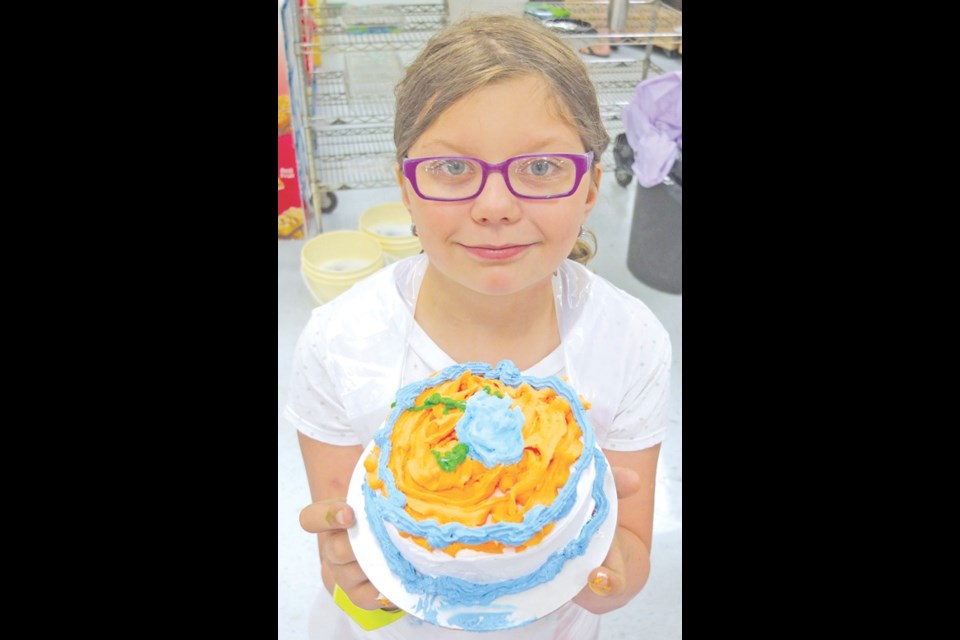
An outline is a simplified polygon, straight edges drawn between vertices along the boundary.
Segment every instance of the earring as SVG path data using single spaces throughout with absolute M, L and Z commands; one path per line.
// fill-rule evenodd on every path
M 580 227 L 580 229 L 577 237 L 580 238 L 582 238 L 584 234 L 584 228 L 582 224 Z
M 419 237 L 417 232 L 415 224 L 411 224 L 410 227 L 411 234 L 415 237 Z

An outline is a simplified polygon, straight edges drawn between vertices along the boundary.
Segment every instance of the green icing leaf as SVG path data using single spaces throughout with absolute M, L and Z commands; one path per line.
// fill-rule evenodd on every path
M 430 450 L 443 471 L 449 472 L 453 471 L 465 461 L 469 448 L 465 443 L 458 443 L 449 451 L 443 454 L 436 450 Z
M 440 404 L 444 405 L 444 414 L 448 413 L 450 408 L 456 408 L 461 411 L 465 411 L 465 401 L 459 401 L 451 398 L 443 397 L 437 392 L 435 392 L 428 397 L 421 406 L 416 406 L 409 409 L 412 411 L 418 411 L 430 408 Z

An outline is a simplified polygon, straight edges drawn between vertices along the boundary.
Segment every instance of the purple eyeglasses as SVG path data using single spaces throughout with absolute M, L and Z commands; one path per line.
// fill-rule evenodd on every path
M 420 199 L 453 202 L 473 199 L 481 193 L 491 172 L 498 172 L 503 176 L 507 187 L 514 196 L 527 199 L 548 199 L 568 197 L 575 192 L 592 162 L 594 155 L 592 151 L 585 154 L 544 153 L 515 156 L 493 165 L 477 158 L 461 156 L 445 156 L 403 159 L 403 172 Z

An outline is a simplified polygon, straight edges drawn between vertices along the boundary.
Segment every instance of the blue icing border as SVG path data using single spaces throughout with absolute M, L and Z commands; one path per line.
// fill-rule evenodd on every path
M 535 507 L 528 512 L 521 523 L 498 523 L 471 528 L 458 523 L 438 524 L 436 520 L 416 521 L 403 510 L 407 500 L 397 488 L 393 477 L 387 466 L 391 450 L 390 431 L 386 426 L 375 433 L 374 440 L 381 451 L 378 463 L 378 473 L 386 488 L 389 499 L 372 490 L 365 481 L 362 486 L 368 521 L 391 571 L 399 577 L 408 592 L 421 595 L 420 606 L 426 620 L 436 623 L 437 599 L 440 595 L 445 605 L 486 605 L 503 596 L 528 590 L 555 577 L 568 559 L 584 554 L 593 536 L 609 514 L 609 503 L 603 488 L 607 465 L 606 459 L 596 447 L 594 431 L 574 390 L 558 377 L 540 378 L 523 376 L 511 361 L 503 360 L 494 369 L 485 363 L 472 362 L 448 367 L 432 377 L 412 383 L 398 391 L 396 403 L 386 425 L 393 425 L 403 411 L 413 407 L 417 396 L 428 388 L 459 377 L 466 371 L 490 379 L 498 379 L 509 386 L 516 387 L 525 382 L 535 389 L 551 388 L 568 401 L 583 434 L 583 452 L 574 465 L 569 478 L 552 505 Z M 400 530 L 425 538 L 432 547 L 439 548 L 456 541 L 471 545 L 494 540 L 513 546 L 521 544 L 546 525 L 561 518 L 569 512 L 576 500 L 576 489 L 583 471 L 592 460 L 596 471 L 591 493 L 595 503 L 593 515 L 580 532 L 565 548 L 552 553 L 537 570 L 524 576 L 483 585 L 451 576 L 430 577 L 417 571 L 391 542 L 384 523 L 391 522 Z M 515 626 L 496 616 L 489 616 L 478 628 L 490 630 Z M 481 624 L 471 619 L 471 624 Z
M 448 615 L 447 623 L 469 631 L 479 631 L 526 626 L 537 619 L 533 617 L 514 621 L 513 616 L 516 612 L 516 607 L 499 607 L 494 611 L 473 612 L 469 611 Z

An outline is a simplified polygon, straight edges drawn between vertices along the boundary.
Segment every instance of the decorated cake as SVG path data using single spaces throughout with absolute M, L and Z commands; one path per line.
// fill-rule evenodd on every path
M 558 377 L 536 378 L 522 376 L 511 361 L 502 361 L 496 368 L 479 362 L 453 366 L 399 389 L 390 415 L 361 459 L 363 470 L 362 488 L 366 518 L 387 567 L 405 592 L 403 598 L 372 581 L 391 599 L 421 617 L 434 624 L 477 630 L 520 626 L 543 614 L 501 604 L 525 601 L 514 597 L 550 584 L 548 600 L 556 599 L 555 609 L 585 586 L 590 568 L 600 565 L 611 540 L 591 547 L 593 557 L 582 558 L 602 525 L 615 517 L 615 506 L 607 497 L 613 482 L 580 398 L 569 384 Z

